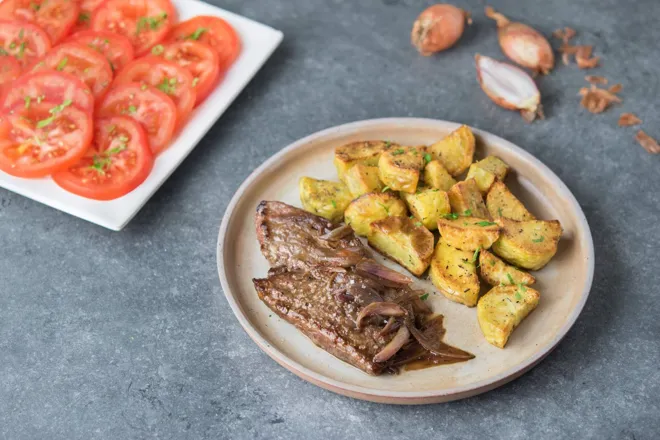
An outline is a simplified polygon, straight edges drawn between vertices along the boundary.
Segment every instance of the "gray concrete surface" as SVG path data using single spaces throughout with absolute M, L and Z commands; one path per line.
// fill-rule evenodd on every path
M 560 26 L 572 26 L 580 32 L 579 42 L 593 43 L 604 63 L 596 72 L 624 85 L 624 104 L 595 117 L 577 106 L 585 72 L 562 66 L 539 81 L 548 120 L 527 126 L 517 114 L 497 108 L 478 88 L 472 64 L 475 52 L 501 57 L 493 24 L 484 18 L 482 2 L 461 0 L 456 3 L 473 12 L 475 22 L 455 48 L 434 58 L 420 58 L 408 43 L 411 22 L 430 1 L 212 0 L 226 8 L 281 29 L 286 35 L 282 46 L 201 143 L 122 233 L 111 232 L 0 189 L 0 439 L 244 439 L 371 438 L 400 439 L 624 439 L 651 440 L 660 438 L 660 267 L 656 253 L 659 247 L 660 156 L 651 157 L 633 141 L 634 130 L 615 126 L 621 110 L 635 111 L 646 121 L 645 128 L 659 139 L 657 20 L 660 4 L 656 1 L 492 1 L 495 7 L 548 33 Z M 581 204 L 593 231 L 597 259 L 594 286 L 585 310 L 564 341 L 545 361 L 520 379 L 487 394 L 454 403 L 421 407 L 382 406 L 337 396 L 298 379 L 265 356 L 241 329 L 224 300 L 216 272 L 215 245 L 221 216 L 238 185 L 260 163 L 290 142 L 323 128 L 355 120 L 392 116 L 416 116 L 460 121 L 505 137 L 539 157 L 567 183 Z

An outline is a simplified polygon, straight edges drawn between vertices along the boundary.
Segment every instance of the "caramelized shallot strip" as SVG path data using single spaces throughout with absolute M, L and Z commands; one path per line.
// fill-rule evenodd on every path
M 359 262 L 356 266 L 356 272 L 373 279 L 375 278 L 385 286 L 390 287 L 404 287 L 412 283 L 412 279 L 396 271 L 390 269 L 372 260 L 366 259 Z
M 398 317 L 404 316 L 406 314 L 406 310 L 401 306 L 395 303 L 389 302 L 373 302 L 362 309 L 358 315 L 356 322 L 358 328 L 361 328 L 365 318 L 375 315 L 383 316 Z
M 618 121 L 618 125 L 621 127 L 638 125 L 642 123 L 642 120 L 632 113 L 622 113 Z
M 637 133 L 635 138 L 640 145 L 650 154 L 660 154 L 660 146 L 656 140 L 647 134 L 643 130 L 639 130 Z
M 406 326 L 399 327 L 399 329 L 393 339 L 379 352 L 373 357 L 373 362 L 385 362 L 393 357 L 408 341 L 410 337 L 410 332 Z

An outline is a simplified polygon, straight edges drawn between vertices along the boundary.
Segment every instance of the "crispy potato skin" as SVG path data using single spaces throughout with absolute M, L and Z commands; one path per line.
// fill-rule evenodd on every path
M 377 166 L 381 153 L 389 148 L 396 148 L 398 145 L 383 141 L 362 141 L 348 144 L 335 148 L 334 164 L 337 170 L 338 175 L 341 181 L 344 181 L 346 172 L 357 163 L 369 166 Z
M 512 332 L 537 306 L 540 299 L 539 292 L 529 287 L 511 286 L 499 286 L 493 288 L 479 300 L 477 308 L 477 316 L 480 327 L 487 341 L 498 348 L 504 348 Z
M 486 194 L 496 179 L 496 175 L 491 172 L 479 167 L 476 162 L 470 165 L 466 179 L 474 179 L 482 195 L 486 195 Z
M 517 284 L 531 285 L 535 283 L 535 279 L 532 275 L 506 263 L 502 260 L 487 250 L 483 249 L 479 255 L 479 268 L 482 279 L 492 286 L 507 285 L 519 285 Z
M 448 196 L 446 192 L 431 188 L 424 188 L 413 194 L 401 193 L 401 196 L 408 206 L 411 213 L 429 230 L 436 230 L 438 226 L 437 222 L 446 214 L 450 213 L 451 210 Z
M 486 221 L 480 218 L 466 216 L 455 219 L 438 218 L 437 227 L 444 242 L 458 249 L 465 251 L 475 251 L 478 249 L 489 249 L 498 238 L 500 233 L 500 227 L 496 224 Z
M 412 273 L 419 276 L 426 270 L 431 260 L 433 253 L 434 238 L 432 233 L 415 221 L 407 217 L 399 216 L 397 217 L 388 217 L 371 223 L 371 232 L 368 238 L 369 244 L 384 255 L 400 264 Z
M 441 238 L 436 246 L 430 266 L 430 278 L 435 287 L 446 297 L 451 300 L 473 308 L 477 304 L 480 288 L 479 280 L 476 271 L 476 262 L 472 262 L 474 254 L 473 252 L 459 250 L 449 245 Z
M 452 176 L 456 176 L 467 170 L 473 160 L 475 148 L 475 138 L 470 128 L 465 125 L 463 125 L 440 141 L 432 145 L 429 149 L 434 159 L 439 160 Z
M 420 151 L 417 147 L 410 147 L 398 146 L 400 147 L 388 149 L 381 154 L 378 162 L 379 174 L 380 180 L 388 187 L 393 190 L 413 193 L 416 191 L 422 169 L 424 168 L 424 152 Z
M 480 191 L 479 190 L 475 179 L 469 179 L 457 183 L 449 190 L 448 194 L 452 211 L 459 214 L 469 211 L 471 216 L 486 219 L 490 218 L 489 214 Z
M 379 178 L 378 167 L 374 166 L 369 166 L 358 163 L 353 166 L 345 173 L 344 180 L 353 197 L 357 198 L 362 195 L 372 192 L 379 192 L 383 189 L 383 185 Z
M 502 217 L 495 221 L 502 227 L 500 237 L 492 246 L 493 252 L 508 262 L 520 267 L 531 270 L 538 270 L 544 267 L 557 252 L 558 243 L 562 233 L 562 228 L 558 220 L 544 221 L 539 220 L 521 221 L 512 220 Z
M 385 192 L 383 193 L 368 193 L 350 202 L 344 213 L 346 223 L 349 224 L 357 235 L 368 236 L 371 231 L 370 226 L 372 222 L 380 220 L 390 216 L 407 216 L 407 209 L 405 203 L 397 197 L 395 193 L 391 192 Z
M 535 218 L 515 196 L 510 191 L 506 185 L 502 182 L 496 180 L 492 185 L 486 197 L 486 206 L 492 218 L 498 218 L 503 217 L 520 221 L 534 220 Z
M 308 177 L 302 177 L 299 182 L 299 186 L 300 198 L 304 209 L 309 212 L 318 215 L 336 223 L 341 221 L 344 215 L 344 211 L 351 201 L 352 197 L 346 185 L 340 182 L 335 182 L 315 179 Z
M 423 174 L 423 181 L 427 186 L 444 191 L 448 191 L 456 182 L 439 160 L 432 160 L 425 166 Z

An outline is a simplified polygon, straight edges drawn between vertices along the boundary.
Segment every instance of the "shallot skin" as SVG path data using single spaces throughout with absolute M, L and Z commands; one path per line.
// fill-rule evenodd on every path
M 465 11 L 450 4 L 437 4 L 429 7 L 420 14 L 414 23 L 411 34 L 411 42 L 423 56 L 429 56 L 437 52 L 443 51 L 453 46 L 460 38 L 464 32 L 466 19 L 470 23 L 469 15 Z

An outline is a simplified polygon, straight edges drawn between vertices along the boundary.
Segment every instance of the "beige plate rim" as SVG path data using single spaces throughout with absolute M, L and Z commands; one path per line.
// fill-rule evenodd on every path
M 243 328 L 253 341 L 275 361 L 303 379 L 321 387 L 340 394 L 360 399 L 383 403 L 398 404 L 424 404 L 451 401 L 476 395 L 496 388 L 520 376 L 536 365 L 556 347 L 574 324 L 584 307 L 592 285 L 595 264 L 593 240 L 590 229 L 583 211 L 572 193 L 556 174 L 531 154 L 512 143 L 488 132 L 471 127 L 475 134 L 492 141 L 520 156 L 531 163 L 540 170 L 567 199 L 578 220 L 580 226 L 585 233 L 588 247 L 587 276 L 581 292 L 581 299 L 557 334 L 546 346 L 539 349 L 535 355 L 495 376 L 463 386 L 451 388 L 441 391 L 387 391 L 352 385 L 331 378 L 310 370 L 291 359 L 268 342 L 251 324 L 230 290 L 226 274 L 225 251 L 224 245 L 228 228 L 237 205 L 247 190 L 260 174 L 281 161 L 298 148 L 334 132 L 344 132 L 381 124 L 440 125 L 461 125 L 450 121 L 421 118 L 411 118 L 402 117 L 363 120 L 332 127 L 319 131 L 292 143 L 268 159 L 248 176 L 238 189 L 229 204 L 223 217 L 219 232 L 217 246 L 217 265 L 222 288 L 225 296 L 234 314 Z

